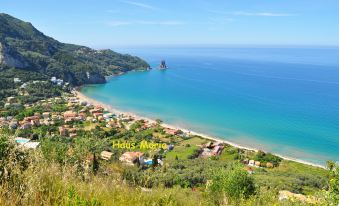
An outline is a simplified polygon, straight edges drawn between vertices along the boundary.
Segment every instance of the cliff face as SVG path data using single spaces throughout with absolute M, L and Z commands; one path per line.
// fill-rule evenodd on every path
M 9 66 L 12 67 L 20 68 L 24 68 L 29 66 L 28 64 L 22 56 L 20 56 L 20 54 L 9 48 L 2 43 L 0 41 L 0 64 L 4 64 Z
M 149 65 L 141 59 L 133 56 L 120 54 L 110 50 L 103 50 L 99 51 L 87 47 L 70 44 L 65 44 L 45 35 L 39 31 L 30 23 L 19 20 L 9 15 L 0 13 L 0 69 L 4 65 L 28 71 L 40 72 L 50 77 L 54 76 L 69 82 L 74 85 L 79 85 L 91 83 L 104 83 L 106 75 L 134 70 L 144 70 L 149 68 Z

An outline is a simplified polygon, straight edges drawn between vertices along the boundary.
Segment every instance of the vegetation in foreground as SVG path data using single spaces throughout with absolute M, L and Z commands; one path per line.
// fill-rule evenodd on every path
M 123 175 L 132 169 L 130 167 L 114 161 L 108 163 L 100 161 L 98 168 L 81 157 L 93 152 L 82 148 L 75 148 L 81 146 L 74 144 L 74 150 L 81 149 L 81 151 L 75 151 L 71 157 L 59 159 L 64 153 L 55 154 L 59 151 L 50 147 L 35 151 L 24 151 L 16 146 L 10 136 L 2 134 L 0 138 L 0 151 L 1 157 L 0 174 L 0 205 L 7 205 L 301 205 L 308 204 L 290 200 L 279 201 L 275 189 L 266 189 L 257 184 L 254 178 L 248 175 L 239 164 L 232 164 L 227 167 L 211 168 L 209 176 L 210 180 L 206 185 L 193 190 L 191 187 L 178 185 L 169 188 L 165 184 L 148 188 L 138 186 Z M 339 168 L 332 165 L 329 174 L 329 190 L 319 190 L 315 195 L 316 199 L 313 205 L 337 205 L 339 194 L 338 188 L 339 178 Z M 148 173 L 157 173 L 161 175 L 160 171 L 150 169 Z M 49 153 L 44 152 L 43 149 L 50 149 Z

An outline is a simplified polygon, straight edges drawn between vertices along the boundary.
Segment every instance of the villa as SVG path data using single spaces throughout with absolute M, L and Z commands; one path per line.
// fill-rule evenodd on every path
M 50 117 L 50 113 L 49 112 L 45 112 L 41 115 L 44 116 L 42 117 L 46 119 Z
M 200 155 L 200 157 L 208 157 L 220 155 L 222 151 L 224 148 L 223 144 L 222 143 L 218 143 L 208 142 L 208 143 L 202 146 L 202 151 Z
M 25 122 L 27 123 L 23 123 L 20 128 L 25 130 L 26 129 L 30 129 L 32 126 L 33 125 L 29 122 Z
M 75 119 L 77 117 L 77 113 L 73 111 L 66 111 L 64 114 L 64 119 Z
M 164 128 L 164 132 L 171 135 L 176 135 L 180 132 L 179 131 L 174 129 L 168 128 Z
M 253 160 L 249 160 L 248 165 L 251 166 L 255 166 L 255 161 Z
M 111 152 L 106 151 L 102 151 L 100 155 L 102 159 L 107 160 L 108 160 L 112 157 L 113 153 Z
M 133 164 L 134 161 L 138 158 L 142 157 L 145 154 L 141 152 L 125 152 L 119 159 L 119 160 L 128 164 Z

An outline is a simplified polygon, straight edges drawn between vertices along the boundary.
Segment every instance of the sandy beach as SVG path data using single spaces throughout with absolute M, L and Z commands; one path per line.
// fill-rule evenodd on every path
M 80 89 L 76 89 L 75 92 L 76 96 L 78 97 L 80 101 L 85 101 L 91 104 L 103 107 L 106 110 L 112 113 L 119 115 L 130 116 L 134 118 L 136 120 L 145 120 L 151 122 L 149 123 L 153 123 L 157 122 L 153 119 L 151 119 L 146 117 L 142 117 L 133 113 L 119 110 L 111 106 L 95 100 L 85 95 L 78 90 Z M 161 126 L 177 130 L 180 130 L 186 133 L 193 135 L 201 136 L 203 138 L 214 141 L 225 143 L 237 148 L 254 151 L 258 151 L 259 150 L 255 148 L 247 147 L 243 146 L 226 140 L 208 135 L 196 132 L 183 128 L 169 124 L 165 123 L 162 123 Z M 310 165 L 315 167 L 326 168 L 326 167 L 322 165 L 316 164 L 302 160 L 281 155 L 280 154 L 272 153 L 273 154 L 286 160 L 298 162 L 304 164 Z M 266 152 L 268 151 L 263 151 Z

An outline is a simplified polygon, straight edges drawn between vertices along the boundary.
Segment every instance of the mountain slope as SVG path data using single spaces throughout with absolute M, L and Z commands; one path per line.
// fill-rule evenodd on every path
M 149 68 L 148 64 L 140 58 L 128 55 L 123 55 L 110 50 L 95 50 L 87 47 L 70 44 L 65 44 L 45 35 L 39 31 L 30 23 L 19 20 L 7 14 L 0 13 L 0 70 L 5 68 L 12 67 L 23 70 L 38 72 L 48 77 L 54 76 L 63 80 L 69 82 L 73 85 L 79 85 L 91 83 L 105 83 L 104 76 L 116 73 L 124 72 L 132 70 L 144 70 Z

